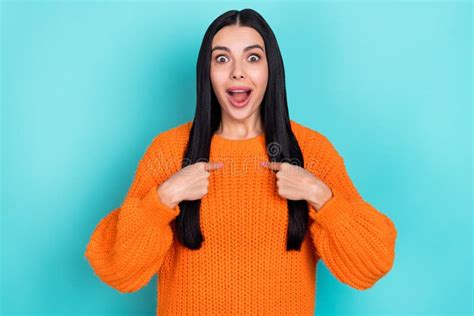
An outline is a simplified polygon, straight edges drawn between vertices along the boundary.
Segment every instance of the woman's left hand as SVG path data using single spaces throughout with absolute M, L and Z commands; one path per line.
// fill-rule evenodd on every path
M 284 162 L 269 162 L 265 161 L 261 162 L 261 166 L 266 167 L 272 170 L 276 171 L 278 193 L 281 197 L 292 200 L 305 200 L 310 203 L 318 211 L 333 195 L 332 191 L 323 181 L 307 170 L 299 166 Z

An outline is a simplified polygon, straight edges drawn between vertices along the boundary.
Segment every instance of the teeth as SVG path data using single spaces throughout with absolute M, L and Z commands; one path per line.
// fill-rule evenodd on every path
M 232 90 L 228 92 L 234 93 L 232 92 L 246 92 L 250 90 Z

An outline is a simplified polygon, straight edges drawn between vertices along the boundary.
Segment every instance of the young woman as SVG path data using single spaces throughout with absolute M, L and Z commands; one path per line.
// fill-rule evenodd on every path
M 220 314 L 313 315 L 315 306 L 315 279 L 317 262 L 320 258 L 338 280 L 358 290 L 370 288 L 392 268 L 397 231 L 393 222 L 361 197 L 348 176 L 343 159 L 324 135 L 289 119 L 283 62 L 275 36 L 265 20 L 255 10 L 228 11 L 213 21 L 204 36 L 197 63 L 197 105 L 194 119 L 161 133 L 154 138 L 140 161 L 132 184 L 121 206 L 111 212 L 99 222 L 90 239 L 85 255 L 100 279 L 121 292 L 133 292 L 145 286 L 154 275 L 158 274 L 158 314 L 216 315 Z

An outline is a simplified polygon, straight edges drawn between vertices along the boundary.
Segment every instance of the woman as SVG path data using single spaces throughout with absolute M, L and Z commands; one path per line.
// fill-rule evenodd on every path
M 316 264 L 320 258 L 338 280 L 360 290 L 369 288 L 389 271 L 393 265 L 396 234 L 395 226 L 389 218 L 362 199 L 347 174 L 343 159 L 325 136 L 290 119 L 287 106 L 283 63 L 275 36 L 263 18 L 250 8 L 240 11 L 229 11 L 218 17 L 209 27 L 204 37 L 197 62 L 197 107 L 194 119 L 157 135 L 150 144 L 140 162 L 130 189 L 122 204 L 99 222 L 88 244 L 85 255 L 100 279 L 121 292 L 133 292 L 144 286 L 158 272 L 158 314 L 284 314 L 313 315 L 315 303 L 315 286 Z

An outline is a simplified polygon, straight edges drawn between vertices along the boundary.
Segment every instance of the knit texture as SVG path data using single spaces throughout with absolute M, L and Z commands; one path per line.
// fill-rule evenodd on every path
M 224 167 L 210 172 L 208 191 L 201 199 L 200 224 L 205 239 L 200 250 L 189 250 L 178 243 L 173 226 L 175 217 L 179 215 L 180 207 L 170 208 L 162 204 L 157 193 L 157 187 L 181 168 L 182 159 L 192 122 L 187 122 L 157 135 L 146 150 L 138 165 L 133 182 L 121 205 L 99 221 L 86 248 L 85 255 L 96 275 L 105 283 L 123 293 L 136 291 L 148 284 L 153 275 L 158 274 L 157 315 L 313 315 L 315 308 L 316 268 L 320 258 L 336 279 L 356 289 L 368 289 L 391 270 L 394 261 L 396 232 L 393 222 L 361 197 L 349 177 L 342 158 L 328 139 L 320 133 L 291 120 L 291 126 L 303 153 L 306 168 L 330 187 L 334 195 L 317 211 L 308 203 L 310 220 L 308 230 L 300 251 L 286 251 L 286 242 L 288 218 L 287 200 L 279 196 L 274 171 L 259 165 L 259 161 L 268 161 L 267 150 L 271 154 L 280 149 L 276 143 L 266 146 L 264 134 L 243 140 L 230 140 L 214 134 L 211 145 L 210 161 L 224 163 Z

